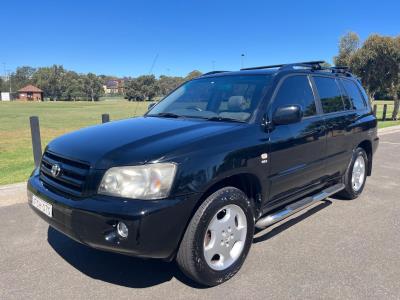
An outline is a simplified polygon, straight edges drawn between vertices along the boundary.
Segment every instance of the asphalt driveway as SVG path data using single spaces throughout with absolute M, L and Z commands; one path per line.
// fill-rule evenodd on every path
M 359 199 L 351 201 L 332 199 L 321 202 L 283 222 L 258 233 L 246 262 L 241 270 L 233 279 L 218 287 L 202 289 L 186 279 L 174 264 L 153 260 L 142 260 L 115 254 L 97 251 L 77 243 L 50 228 L 29 209 L 26 203 L 9 204 L 0 208 L 0 299 L 86 298 L 147 299 L 287 299 L 291 298 L 314 299 L 400 299 L 400 131 L 386 131 L 381 137 L 381 143 L 375 158 L 373 176 L 368 178 L 364 193 Z M 15 192 L 3 197 L 22 197 Z

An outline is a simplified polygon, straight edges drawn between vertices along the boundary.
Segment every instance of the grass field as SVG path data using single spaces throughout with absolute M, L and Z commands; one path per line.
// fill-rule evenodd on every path
M 84 127 L 101 123 L 101 114 L 109 112 L 111 120 L 120 119 L 142 114 L 147 110 L 148 102 L 107 101 L 93 103 L 89 102 L 43 102 L 39 103 L 5 102 L 0 102 L 0 185 L 5 184 L 26 181 L 33 168 L 33 158 L 31 146 L 31 141 L 29 121 L 29 116 L 39 116 L 41 132 L 42 144 L 43 148 L 51 139 L 65 133 Z
M 117 101 L 110 100 L 92 103 L 90 102 L 45 102 L 39 103 L 17 102 L 0 102 L 0 185 L 5 184 L 25 181 L 28 177 L 33 168 L 33 159 L 31 145 L 31 140 L 29 122 L 29 116 L 39 116 L 40 122 L 42 142 L 43 149 L 51 139 L 65 133 L 87 126 L 98 124 L 101 122 L 101 114 L 109 112 L 111 120 L 126 118 L 143 114 L 147 110 L 148 102 L 129 102 L 121 99 Z M 388 117 L 390 118 L 393 107 L 393 101 L 378 101 L 378 108 L 377 115 L 380 119 L 383 108 L 383 104 L 388 104 Z M 385 127 L 395 125 L 400 125 L 400 121 L 388 121 L 379 123 L 379 127 Z

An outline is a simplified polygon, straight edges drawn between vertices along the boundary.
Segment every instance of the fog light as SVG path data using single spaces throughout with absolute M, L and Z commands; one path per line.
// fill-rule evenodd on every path
M 128 228 L 125 223 L 121 222 L 118 222 L 117 227 L 117 231 L 119 235 L 120 236 L 124 238 L 127 238 L 128 234 Z

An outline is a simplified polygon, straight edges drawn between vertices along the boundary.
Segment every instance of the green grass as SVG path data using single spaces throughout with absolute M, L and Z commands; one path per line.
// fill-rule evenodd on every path
M 29 116 L 39 116 L 41 131 L 42 144 L 43 148 L 51 139 L 65 133 L 84 127 L 101 123 L 101 114 L 109 112 L 111 120 L 120 119 L 143 114 L 146 111 L 148 103 L 144 102 L 129 102 L 120 98 L 112 98 L 105 101 L 91 103 L 93 102 L 43 102 L 39 103 L 25 102 L 0 102 L 0 185 L 5 184 L 25 181 L 28 177 L 33 168 L 33 160 L 29 122 Z M 383 108 L 383 104 L 388 104 L 388 111 L 387 116 L 390 117 L 393 109 L 393 101 L 377 101 L 378 107 L 377 115 L 380 119 Z M 400 121 L 386 121 L 378 123 L 380 128 L 396 125 L 400 125 Z
M 39 116 L 41 132 L 42 144 L 43 148 L 51 139 L 65 133 L 84 127 L 101 123 L 101 114 L 109 112 L 111 120 L 120 119 L 143 114 L 146 111 L 148 103 L 144 102 L 109 101 L 95 102 L 43 102 L 39 103 L 25 102 L 0 102 L 0 185 L 5 184 L 25 181 L 30 174 L 33 168 L 33 157 L 32 153 L 29 120 L 29 116 Z
M 376 114 L 379 121 L 379 125 L 378 123 L 379 128 L 383 128 L 391 126 L 400 125 L 400 120 L 396 121 L 394 121 L 390 120 L 392 116 L 392 114 L 394 107 L 394 102 L 390 100 L 377 100 L 379 101 L 374 101 L 373 105 L 374 104 L 377 104 L 377 112 Z M 384 104 L 388 104 L 387 105 L 386 121 L 382 121 L 383 111 Z

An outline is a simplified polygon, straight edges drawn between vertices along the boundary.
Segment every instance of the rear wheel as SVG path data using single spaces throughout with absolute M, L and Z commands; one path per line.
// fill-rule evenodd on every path
M 367 177 L 368 159 L 367 155 L 364 149 L 358 147 L 353 154 L 352 160 L 348 169 L 345 174 L 344 179 L 345 189 L 341 191 L 338 195 L 345 197 L 347 199 L 354 199 L 358 197 L 362 192 L 365 185 L 366 177 Z
M 226 281 L 236 274 L 242 265 L 249 251 L 252 242 L 254 229 L 254 220 L 252 208 L 248 199 L 244 193 L 238 189 L 233 187 L 227 187 L 219 190 L 208 197 L 205 201 L 198 209 L 192 219 L 186 231 L 177 254 L 177 262 L 182 271 L 188 276 L 202 285 L 211 286 L 217 285 Z

